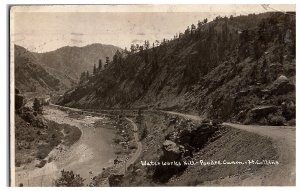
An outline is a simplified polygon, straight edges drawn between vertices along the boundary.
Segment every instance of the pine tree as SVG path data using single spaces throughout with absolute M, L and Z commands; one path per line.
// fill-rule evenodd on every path
M 106 57 L 106 65 L 105 63 L 104 68 L 107 68 L 108 66 L 109 61 L 110 63 L 109 57 Z
M 189 35 L 190 33 L 190 27 L 188 26 L 184 33 L 185 35 Z
M 97 71 L 96 66 L 94 63 L 93 71 L 93 75 L 96 75 Z
M 86 75 L 85 72 L 82 72 L 80 78 L 79 83 L 83 83 L 85 80 Z
M 40 102 L 37 98 L 35 98 L 33 103 L 33 107 L 34 111 L 36 111 L 38 113 L 42 114 L 43 108 L 42 109 L 42 104 Z
M 102 60 L 100 58 L 98 64 L 98 69 L 97 69 L 99 73 L 102 69 Z

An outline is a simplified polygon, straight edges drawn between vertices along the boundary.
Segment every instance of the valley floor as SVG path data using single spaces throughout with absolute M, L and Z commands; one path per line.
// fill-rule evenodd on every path
M 226 171 L 226 167 L 219 167 L 209 170 L 205 168 L 189 168 L 180 176 L 171 178 L 166 185 L 175 186 L 186 186 L 187 180 L 191 180 L 196 177 L 209 175 L 209 178 L 202 177 L 200 182 L 188 183 L 193 185 L 232 186 L 244 185 L 251 186 L 290 186 L 295 185 L 295 141 L 296 143 L 295 127 L 283 127 L 244 125 L 228 123 L 222 123 L 229 131 L 216 141 L 208 144 L 198 153 L 196 153 L 194 159 L 208 159 L 225 155 L 230 156 L 230 159 L 250 157 L 260 157 L 260 152 L 265 152 L 261 156 L 266 156 L 275 157 L 280 165 L 273 165 L 252 169 L 248 172 L 243 170 L 242 175 L 238 175 L 239 168 L 232 168 L 232 176 L 220 171 Z M 114 134 L 114 127 L 111 121 L 106 117 L 101 117 L 94 112 L 82 112 L 81 110 L 70 108 L 59 109 L 55 106 L 48 106 L 45 110 L 45 118 L 60 124 L 67 124 L 78 127 L 82 132 L 80 140 L 70 147 L 65 147 L 60 145 L 52 151 L 49 155 L 53 160 L 41 168 L 34 167 L 33 163 L 16 168 L 16 186 L 21 183 L 25 186 L 54 186 L 54 180 L 57 179 L 62 169 L 68 170 L 72 170 L 86 179 L 86 185 L 94 177 L 102 173 L 104 168 L 114 166 L 114 160 L 116 157 L 113 144 Z M 126 173 L 125 168 L 136 165 L 139 163 L 138 159 L 147 159 L 147 155 L 151 157 L 151 146 L 145 141 L 140 140 L 138 127 L 134 120 L 129 118 L 125 118 L 133 128 L 133 136 L 137 146 L 135 151 L 126 158 L 125 167 L 120 166 L 117 173 L 122 174 Z M 187 120 L 197 121 L 201 121 L 200 116 L 179 113 L 175 112 L 163 111 L 168 117 L 173 116 L 179 116 Z M 74 111 L 81 112 L 79 117 L 70 116 L 68 111 Z M 94 124 L 97 121 L 102 121 L 103 128 L 96 128 Z M 147 137 L 161 136 L 159 131 L 157 135 L 150 131 Z M 157 142 L 151 144 L 158 148 L 163 143 Z M 108 186 L 108 181 L 100 184 Z M 243 155 L 244 152 L 245 156 L 232 156 L 235 154 Z M 146 115 L 152 115 L 150 111 Z M 131 187 L 135 185 L 133 180 Z M 138 175 L 137 179 L 143 175 Z

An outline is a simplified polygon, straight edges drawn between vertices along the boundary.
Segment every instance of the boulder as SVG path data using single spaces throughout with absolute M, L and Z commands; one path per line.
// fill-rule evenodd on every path
M 25 100 L 24 96 L 17 94 L 15 96 L 15 109 L 18 110 L 24 106 L 25 104 Z
M 293 90 L 294 90 L 294 86 L 289 80 L 286 76 L 282 75 L 278 77 L 273 83 L 270 88 L 270 89 L 273 94 L 280 95 L 287 93 Z
M 15 92 L 16 96 L 18 94 L 20 94 L 20 90 L 16 88 L 15 87 Z
M 163 144 L 164 159 L 168 161 L 175 161 L 179 159 L 180 159 L 182 153 L 183 153 L 182 149 L 180 149 L 179 144 L 178 146 L 175 142 L 168 140 L 166 140 Z
M 169 120 L 169 125 L 176 124 L 178 118 L 176 117 L 171 117 Z
M 277 111 L 277 107 L 273 105 L 266 105 L 264 106 L 259 106 L 255 107 L 250 110 L 251 113 L 254 118 L 259 118 L 264 117 L 271 113 L 275 113 Z

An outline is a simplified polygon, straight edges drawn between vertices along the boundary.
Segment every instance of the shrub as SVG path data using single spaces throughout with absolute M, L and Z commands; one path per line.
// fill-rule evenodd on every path
M 64 137 L 64 141 L 65 145 L 69 146 L 73 144 L 80 139 L 80 138 L 82 134 L 81 130 L 78 128 L 74 126 L 72 126 L 66 125 L 64 128 L 65 133 L 66 131 L 66 136 Z
M 144 127 L 141 135 L 141 140 L 142 140 L 147 137 L 148 134 L 147 127 Z
M 284 124 L 286 121 L 284 117 L 279 115 L 274 115 L 270 114 L 268 117 L 269 122 L 271 125 L 278 126 L 284 125 Z
M 137 149 L 137 146 L 134 144 L 130 144 L 129 147 L 129 149 Z
M 15 162 L 15 166 L 18 167 L 22 166 L 21 165 L 21 161 L 17 160 Z
M 55 185 L 59 187 L 80 187 L 84 186 L 84 179 L 78 174 L 74 174 L 74 172 L 72 171 L 68 171 L 62 170 L 61 173 L 61 177 L 55 181 Z
M 288 120 L 288 125 L 291 126 L 295 126 L 296 125 L 296 121 L 297 120 L 293 119 L 289 121 Z
M 42 160 L 41 162 L 40 160 L 40 163 L 36 165 L 36 167 L 41 168 L 44 166 L 46 166 L 44 165 L 48 162 L 46 160 Z
M 46 158 L 51 151 L 53 149 L 49 146 L 51 145 L 45 144 L 47 145 L 42 145 L 38 146 L 38 150 L 36 154 L 36 157 L 40 159 L 42 159 Z
M 38 113 L 42 114 L 43 109 L 42 105 L 38 99 L 36 98 L 35 98 L 33 103 L 33 107 L 34 111 L 36 111 Z

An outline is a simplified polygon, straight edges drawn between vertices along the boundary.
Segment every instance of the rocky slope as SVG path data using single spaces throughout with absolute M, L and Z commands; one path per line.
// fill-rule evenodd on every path
M 70 90 L 59 100 L 58 104 L 74 107 L 87 108 L 130 108 L 145 107 L 159 109 L 168 109 L 196 113 L 206 117 L 240 121 L 246 123 L 254 123 L 279 125 L 295 119 L 295 17 L 294 13 L 285 14 L 276 12 L 272 13 L 225 18 L 218 17 L 210 23 L 200 22 L 197 28 L 192 27 L 171 41 L 164 41 L 158 46 L 149 48 L 145 46 L 144 50 L 134 53 L 116 54 L 112 62 L 107 68 L 78 86 Z
M 16 87 L 25 92 L 43 92 L 60 91 L 62 92 L 74 86 L 78 81 L 81 73 L 88 70 L 92 71 L 94 64 L 98 64 L 99 59 L 105 60 L 107 56 L 111 58 L 117 50 L 121 49 L 112 45 L 92 44 L 84 47 L 63 47 L 54 51 L 43 53 L 37 53 L 31 52 L 20 46 L 15 45 L 15 69 Z

